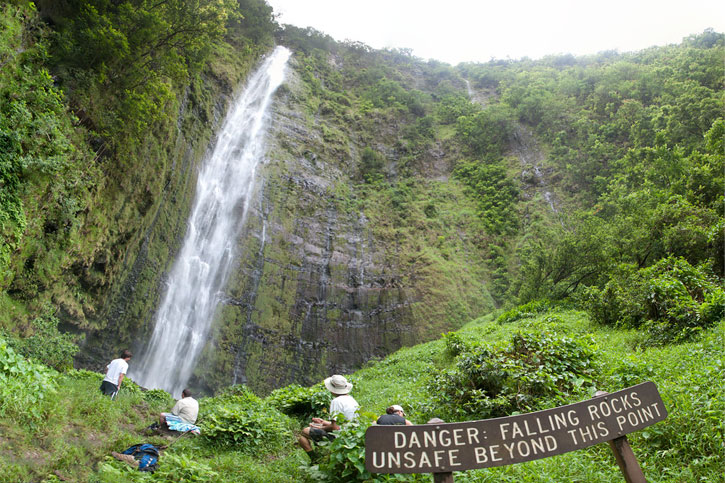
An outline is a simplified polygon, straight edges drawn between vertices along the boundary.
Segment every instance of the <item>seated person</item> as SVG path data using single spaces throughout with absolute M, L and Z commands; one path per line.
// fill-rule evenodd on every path
M 406 419 L 404 411 L 401 405 L 392 405 L 386 409 L 386 414 L 382 415 L 377 419 L 376 424 L 381 425 L 412 425 L 413 423 Z
M 171 413 L 161 413 L 159 417 L 160 427 L 175 431 L 186 432 L 191 431 L 192 433 L 199 434 L 200 430 L 195 424 L 198 416 L 199 406 L 197 401 L 192 396 L 190 389 L 184 389 L 182 392 L 182 397 L 173 407 Z
M 335 438 L 335 435 L 329 432 L 340 429 L 338 421 L 342 419 L 338 416 L 342 415 L 348 422 L 357 419 L 357 412 L 359 405 L 355 399 L 349 393 L 353 386 L 346 378 L 340 375 L 334 375 L 324 380 L 326 387 L 334 396 L 329 408 L 330 420 L 314 417 L 308 427 L 304 428 L 298 438 L 299 445 L 306 451 L 312 462 L 317 460 L 318 456 L 312 448 L 311 440 L 318 442 L 324 439 L 331 440 Z

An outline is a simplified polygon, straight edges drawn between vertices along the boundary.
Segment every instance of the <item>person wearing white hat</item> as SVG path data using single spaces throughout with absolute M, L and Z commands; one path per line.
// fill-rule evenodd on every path
M 353 386 L 343 375 L 334 375 L 325 379 L 324 383 L 326 387 L 334 396 L 329 408 L 330 420 L 314 417 L 308 427 L 304 428 L 298 438 L 299 445 L 306 451 L 312 462 L 316 461 L 318 456 L 312 446 L 311 441 L 333 440 L 336 436 L 330 432 L 340 429 L 338 421 L 342 422 L 343 417 L 346 422 L 357 419 L 357 412 L 359 405 L 355 399 L 349 394 Z
M 392 405 L 386 409 L 386 414 L 382 415 L 377 419 L 376 424 L 381 425 L 412 425 L 413 423 L 406 419 L 404 409 L 399 405 Z

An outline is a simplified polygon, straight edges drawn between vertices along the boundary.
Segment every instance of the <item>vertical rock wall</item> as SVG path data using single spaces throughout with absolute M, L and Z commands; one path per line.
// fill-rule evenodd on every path
M 429 286 L 448 284 L 452 274 L 435 281 L 436 270 L 418 270 L 394 242 L 378 239 L 365 211 L 354 199 L 352 174 L 357 172 L 359 145 L 329 146 L 315 117 L 303 112 L 304 85 L 293 71 L 286 85 L 276 97 L 273 127 L 269 137 L 269 156 L 259 174 L 258 192 L 242 239 L 238 243 L 239 266 L 229 284 L 215 322 L 214 337 L 205 350 L 196 373 L 196 384 L 209 390 L 229 384 L 244 383 L 261 392 L 294 382 L 302 384 L 314 383 L 330 373 L 349 373 L 374 357 L 384 356 L 403 346 L 431 339 L 492 305 L 482 280 L 472 280 L 469 294 L 456 291 L 433 293 Z M 466 303 L 452 311 L 445 295 L 452 293 Z

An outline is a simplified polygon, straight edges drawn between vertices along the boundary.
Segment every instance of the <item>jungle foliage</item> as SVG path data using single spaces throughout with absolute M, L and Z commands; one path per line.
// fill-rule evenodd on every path
M 273 44 L 274 23 L 271 8 L 262 0 L 187 1 L 49 1 L 7 1 L 0 9 L 0 186 L 0 326 L 20 334 L 32 333 L 32 321 L 51 305 L 61 321 L 83 328 L 105 326 L 106 301 L 129 268 L 123 264 L 144 230 L 148 230 L 165 191 L 174 178 L 169 167 L 176 165 L 178 139 L 206 142 L 211 128 L 198 126 L 212 118 L 204 99 L 216 89 L 215 97 L 232 90 L 246 70 Z M 216 85 L 203 86 L 205 77 L 216 79 Z M 195 119 L 189 120 L 187 110 L 194 109 Z
M 339 43 L 319 32 L 287 26 L 276 33 L 278 41 L 295 49 L 296 68 L 307 90 L 304 114 L 321 122 L 320 153 L 354 164 L 336 198 L 342 210 L 365 214 L 377 239 L 397 248 L 390 262 L 404 264 L 406 280 L 450 281 L 415 287 L 422 300 L 447 300 L 432 316 L 458 327 L 490 298 L 509 311 L 475 322 L 442 340 L 401 351 L 352 375 L 363 412 L 360 422 L 348 425 L 314 468 L 293 445 L 293 435 L 310 415 L 327 407 L 327 395 L 318 388 L 285 387 L 264 399 L 241 386 L 202 400 L 202 438 L 181 441 L 165 458 L 157 475 L 142 475 L 105 456 L 138 441 L 138 433 L 172 403 L 166 392 L 144 392 L 129 380 L 116 402 L 99 394 L 100 374 L 68 369 L 78 340 L 58 327 L 101 328 L 104 299 L 121 278 L 127 256 L 149 226 L 175 162 L 170 144 L 210 127 L 216 95 L 232 88 L 272 42 L 276 27 L 270 7 L 262 1 L 40 0 L 37 5 L 17 0 L 0 6 L 0 367 L 0 453 L 4 468 L 0 481 L 153 481 L 333 481 L 341 473 L 350 481 L 374 478 L 362 466 L 364 428 L 390 403 L 403 403 L 416 423 L 438 414 L 452 420 L 500 415 L 549 407 L 586 398 L 595 389 L 614 390 L 646 380 L 656 380 L 671 417 L 631 439 L 646 469 L 664 482 L 720 481 L 723 464 L 723 318 L 725 150 L 723 35 L 709 30 L 673 45 L 624 54 L 606 52 L 586 57 L 563 56 L 452 66 L 414 58 L 407 50 L 376 51 L 358 42 Z M 460 481 L 611 481 L 617 470 L 603 451 L 595 448 L 539 462 L 466 474 Z M 202 129 L 179 113 L 191 108 Z M 450 280 L 477 292 L 473 301 Z
M 280 38 L 298 50 L 303 75 L 321 104 L 309 107 L 335 126 L 352 120 L 365 128 L 353 135 L 370 144 L 361 151 L 359 178 L 365 185 L 353 191 L 362 199 L 371 199 L 369 185 L 375 185 L 377 202 L 386 198 L 390 210 L 368 203 L 377 209 L 370 219 L 393 227 L 424 226 L 434 231 L 441 212 L 434 204 L 427 206 L 425 223 L 414 218 L 416 193 L 435 172 L 429 160 L 437 146 L 445 145 L 452 175 L 442 189 L 460 185 L 476 209 L 479 228 L 459 223 L 467 233 L 484 232 L 476 241 L 481 265 L 487 269 L 487 289 L 500 305 L 548 299 L 554 301 L 572 300 L 585 306 L 594 299 L 583 297 L 620 283 L 623 264 L 644 271 L 673 258 L 681 259 L 711 284 L 722 284 L 725 247 L 723 212 L 725 185 L 725 121 L 722 117 L 725 43 L 723 35 L 709 30 L 685 39 L 680 44 L 623 54 L 605 52 L 587 57 L 559 56 L 545 59 L 462 64 L 453 68 L 431 61 L 425 63 L 400 50 L 376 51 L 356 42 L 338 43 L 321 33 L 287 26 Z M 375 140 L 387 137 L 384 127 L 392 121 L 399 125 L 394 152 L 379 147 Z M 452 238 L 441 232 L 435 249 L 450 257 Z M 669 325 L 673 320 L 656 309 L 651 315 L 652 324 Z M 397 227 L 396 241 L 412 235 Z M 712 324 L 720 315 L 704 320 L 687 324 Z M 464 93 L 464 81 L 471 83 L 468 97 Z

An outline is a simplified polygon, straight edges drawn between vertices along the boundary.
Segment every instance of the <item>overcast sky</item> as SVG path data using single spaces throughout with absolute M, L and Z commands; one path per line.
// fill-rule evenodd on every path
M 533 59 L 552 54 L 572 53 L 576 55 L 591 54 L 606 50 L 633 51 L 656 45 L 679 43 L 683 37 L 711 28 L 718 32 L 725 32 L 725 0 L 537 0 L 438 0 L 267 0 L 278 16 L 278 22 L 304 27 L 310 26 L 340 40 L 360 41 L 374 48 L 411 48 L 415 56 L 425 59 L 431 58 L 454 64 L 466 61 L 529 57 Z

